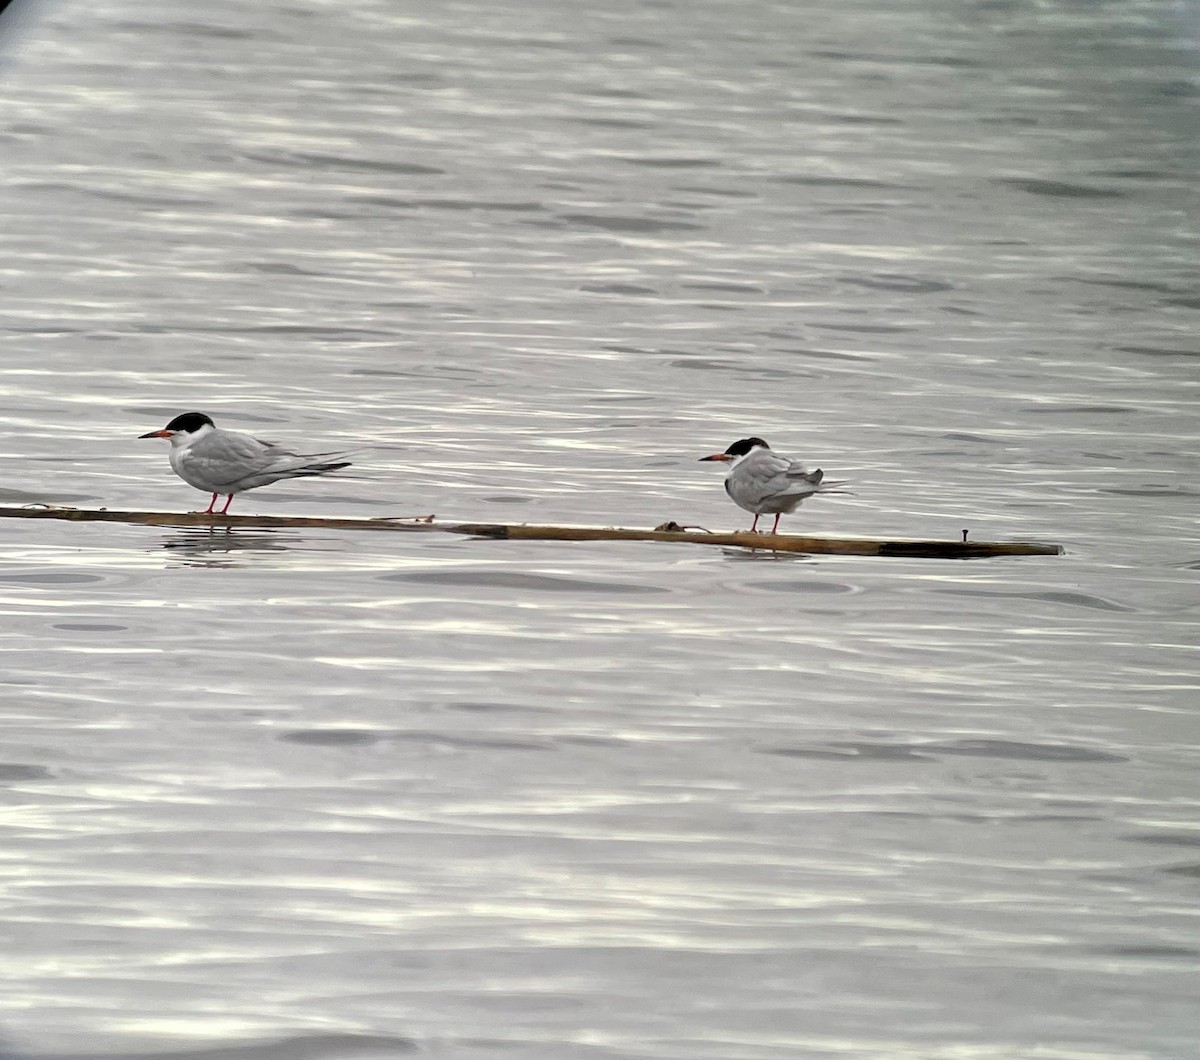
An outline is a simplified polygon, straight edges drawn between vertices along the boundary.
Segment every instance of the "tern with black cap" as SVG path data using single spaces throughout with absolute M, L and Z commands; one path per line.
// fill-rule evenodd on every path
M 781 515 L 792 512 L 809 497 L 821 492 L 836 492 L 845 482 L 825 482 L 821 469 L 809 471 L 799 462 L 776 453 L 760 437 L 748 437 L 734 442 L 725 452 L 703 457 L 701 461 L 719 461 L 731 464 L 725 479 L 725 491 L 738 506 L 755 515 L 750 532 L 756 532 L 759 516 L 772 513 L 775 517 L 771 533 L 776 534 Z
M 210 417 L 200 412 L 189 412 L 175 417 L 162 429 L 146 433 L 139 438 L 164 438 L 170 441 L 169 461 L 173 471 L 188 484 L 213 496 L 205 513 L 225 515 L 235 494 L 286 479 L 321 475 L 350 466 L 350 461 L 341 458 L 352 454 L 345 452 L 302 453 L 238 432 L 217 428 Z M 221 494 L 227 497 L 224 507 L 218 512 L 213 511 L 216 501 Z

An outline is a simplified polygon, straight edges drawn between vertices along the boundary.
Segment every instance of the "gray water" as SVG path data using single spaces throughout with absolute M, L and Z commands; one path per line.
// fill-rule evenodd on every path
M 162 443 L 135 439 L 186 409 L 282 442 L 370 448 L 350 477 L 281 484 L 237 497 L 233 512 L 652 526 L 669 519 L 721 530 L 749 525 L 702 457 L 751 432 L 854 486 L 854 495 L 814 499 L 783 525 L 812 534 L 1054 541 L 1066 555 L 966 562 L 772 556 L 685 545 L 476 541 L 443 534 L 219 531 L 7 520 L 3 528 L 0 793 L 0 1029 L 15 1057 L 308 1060 L 419 1055 L 455 1060 L 1106 1060 L 1196 1056 L 1200 952 L 1196 633 L 1200 548 L 1196 517 L 1200 15 L 1183 0 L 997 2 L 660 0 L 134 2 L 65 0 L 4 15 L 0 296 L 0 503 L 186 511 L 208 500 L 171 475 Z

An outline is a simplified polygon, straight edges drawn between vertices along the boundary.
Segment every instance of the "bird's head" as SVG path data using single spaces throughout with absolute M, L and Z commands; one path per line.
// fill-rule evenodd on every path
M 175 417 L 162 429 L 142 434 L 139 438 L 165 438 L 171 441 L 173 446 L 185 445 L 201 434 L 214 429 L 213 421 L 205 414 L 197 412 L 188 412 Z
M 769 449 L 768 443 L 759 437 L 748 437 L 737 441 L 730 445 L 726 451 L 701 458 L 701 462 L 708 461 L 735 462 L 744 457 L 757 448 Z

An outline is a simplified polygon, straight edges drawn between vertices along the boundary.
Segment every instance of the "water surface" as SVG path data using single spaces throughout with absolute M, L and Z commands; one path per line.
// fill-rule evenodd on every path
M 1197 530 L 1196 18 L 1170 0 L 1028 5 L 739 2 L 211 4 L 34 5 L 4 50 L 0 502 L 182 511 L 207 501 L 171 475 L 162 446 L 135 438 L 188 408 L 277 441 L 373 449 L 349 477 L 278 485 L 236 498 L 234 511 L 640 526 L 746 527 L 704 456 L 749 433 L 855 484 L 853 495 L 812 501 L 784 525 L 810 533 L 1061 541 L 1065 556 L 971 562 L 772 556 L 678 545 L 476 541 L 438 534 L 212 530 L 14 521 L 4 527 L 0 888 L 4 1027 L 14 1056 L 253 1060 L 423 1055 L 468 1060 L 783 1060 L 806 1057 L 1123 1060 L 1191 1055 L 1197 1035 Z

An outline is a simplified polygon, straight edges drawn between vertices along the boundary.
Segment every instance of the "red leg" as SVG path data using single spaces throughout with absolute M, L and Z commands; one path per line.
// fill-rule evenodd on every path
M 213 493 L 211 498 L 210 503 L 207 509 L 205 509 L 204 514 L 209 514 L 213 513 L 214 506 L 217 499 L 218 495 L 217 493 Z
M 753 522 L 749 532 L 756 532 L 757 524 L 759 518 L 759 514 L 756 514 Z
M 226 514 L 230 505 L 232 500 L 233 494 L 229 494 L 226 501 L 224 506 L 221 510 L 220 514 Z
M 772 530 L 772 535 L 776 534 L 777 532 L 781 513 L 776 513 L 774 523 Z

